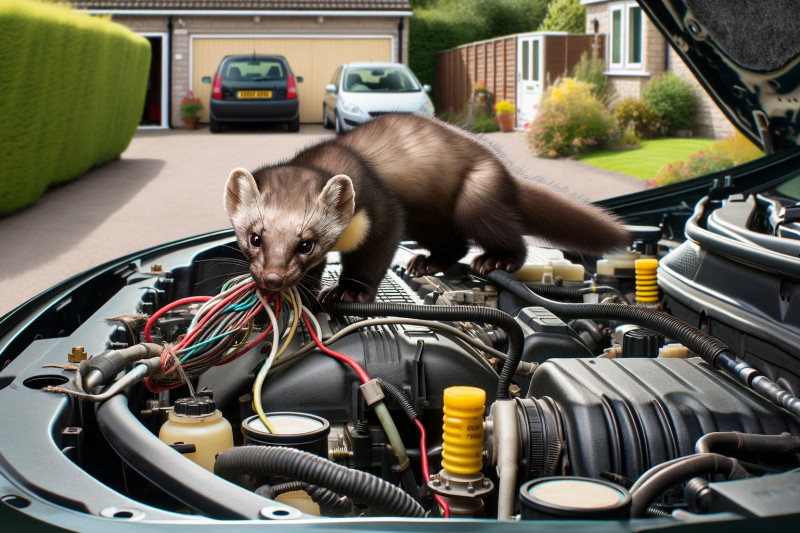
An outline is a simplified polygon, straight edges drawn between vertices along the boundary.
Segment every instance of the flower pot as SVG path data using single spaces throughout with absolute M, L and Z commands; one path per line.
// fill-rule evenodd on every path
M 515 112 L 508 112 L 506 113 L 501 113 L 497 115 L 498 123 L 502 132 L 509 132 L 513 131 L 514 127 L 515 119 Z
M 195 130 L 197 127 L 198 121 L 198 117 L 184 117 L 183 119 L 185 126 L 187 130 Z

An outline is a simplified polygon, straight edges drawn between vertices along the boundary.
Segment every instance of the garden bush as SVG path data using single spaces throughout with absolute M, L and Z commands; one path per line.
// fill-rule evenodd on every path
M 708 150 L 702 150 L 690 156 L 689 161 L 681 161 L 669 164 L 658 171 L 655 178 L 647 183 L 647 187 L 658 187 L 686 180 L 707 174 L 724 170 L 753 160 L 763 156 L 763 152 L 749 141 L 746 137 L 737 131 L 735 134 L 712 144 Z
M 610 97 L 610 86 L 608 82 L 608 78 L 605 74 L 605 64 L 603 60 L 599 58 L 595 49 L 590 57 L 588 52 L 583 52 L 578 62 L 573 68 L 572 77 L 578 80 L 593 84 L 592 93 L 602 102 L 607 102 Z
M 0 113 L 3 123 L 0 133 L 0 216 L 18 210 L 37 200 L 48 186 L 76 178 L 93 167 L 117 158 L 126 148 L 135 132 L 142 115 L 150 58 L 150 47 L 148 41 L 107 18 L 94 17 L 57 4 L 28 0 L 18 0 L 14 2 L 0 2 L 0 63 L 4 71 L 0 79 Z
M 695 106 L 695 99 L 691 84 L 669 71 L 652 79 L 645 87 L 641 97 L 652 106 L 658 117 L 664 120 L 667 133 L 671 135 L 682 129 L 692 129 Z
M 613 120 L 602 103 L 592 92 L 592 84 L 570 78 L 564 78 L 559 80 L 544 93 L 538 114 L 531 127 L 528 138 L 531 146 L 538 155 L 549 157 L 569 156 L 588 152 L 605 146 L 614 133 L 614 125 Z
M 614 109 L 615 118 L 617 126 L 620 130 L 631 130 L 640 138 L 652 138 L 657 132 L 660 121 L 653 107 L 647 102 L 635 97 L 628 97 L 618 102 Z

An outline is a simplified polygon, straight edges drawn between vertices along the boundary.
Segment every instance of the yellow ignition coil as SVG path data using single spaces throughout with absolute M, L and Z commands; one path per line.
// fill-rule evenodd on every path
M 657 275 L 658 259 L 647 258 L 645 259 L 639 259 L 635 261 L 636 295 L 635 299 L 637 303 L 648 305 L 654 305 L 658 303 L 659 299 L 657 280 Z
M 485 391 L 479 388 L 463 386 L 445 388 L 444 395 L 442 470 L 430 478 L 429 487 L 448 501 L 451 516 L 472 516 L 483 508 L 482 497 L 493 490 L 493 483 L 482 475 L 483 433 L 483 417 L 485 406 Z

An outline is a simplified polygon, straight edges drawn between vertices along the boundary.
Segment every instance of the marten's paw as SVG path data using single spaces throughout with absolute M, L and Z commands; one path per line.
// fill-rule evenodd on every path
M 508 272 L 513 272 L 519 269 L 521 266 L 520 258 L 508 256 L 496 256 L 491 254 L 485 253 L 474 258 L 472 262 L 472 268 L 476 270 L 482 274 L 486 274 L 494 270 L 504 270 Z
M 325 303 L 338 301 L 343 302 L 368 303 L 374 301 L 376 294 L 376 290 L 367 288 L 367 287 L 353 283 L 348 283 L 344 280 L 321 291 L 320 296 L 320 302 Z
M 436 261 L 429 256 L 424 254 L 416 254 L 409 262 L 407 266 L 408 272 L 413 276 L 419 276 L 432 275 L 444 271 L 449 265 L 444 265 Z

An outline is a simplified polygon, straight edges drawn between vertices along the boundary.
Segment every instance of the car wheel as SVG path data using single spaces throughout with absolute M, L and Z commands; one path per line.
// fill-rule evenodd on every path
M 217 133 L 221 132 L 221 124 L 216 120 L 210 117 L 209 122 L 209 129 L 211 133 Z
M 296 133 L 294 132 L 299 132 L 300 126 L 299 115 L 298 117 L 288 123 L 288 131 L 291 132 Z
M 327 113 L 327 105 L 323 103 L 323 127 L 327 129 L 329 129 L 333 127 L 333 125 L 329 119 Z
M 335 131 L 337 135 L 344 133 L 344 129 L 342 124 L 341 119 L 337 113 L 334 114 L 335 127 Z

